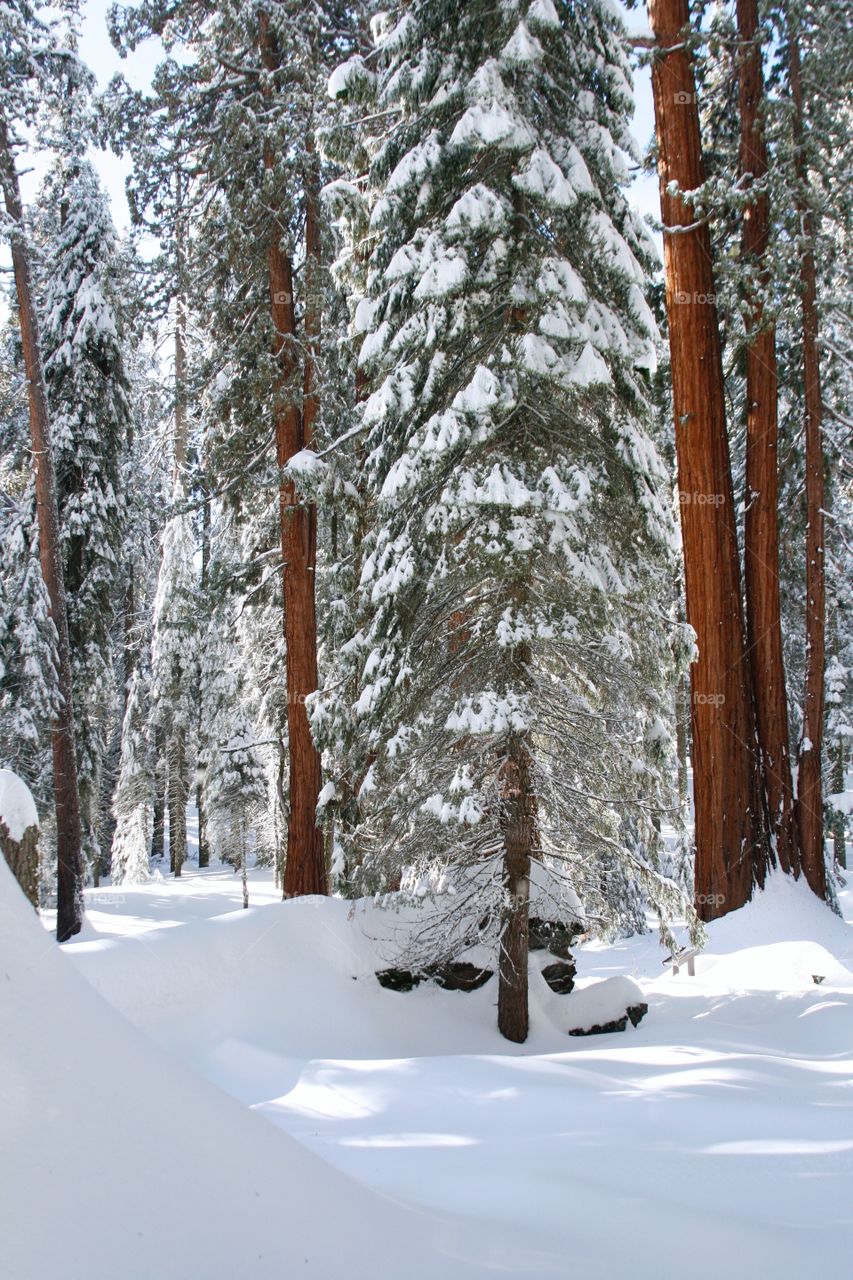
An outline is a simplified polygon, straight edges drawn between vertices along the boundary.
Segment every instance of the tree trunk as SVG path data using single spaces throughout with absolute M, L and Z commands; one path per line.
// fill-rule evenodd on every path
M 170 853 L 170 868 L 176 878 L 180 878 L 186 857 L 187 843 L 186 818 L 188 787 L 186 777 L 186 746 L 184 730 L 176 730 L 170 745 L 168 793 Z
M 824 853 L 821 766 L 824 708 L 825 626 L 824 499 L 825 478 L 822 438 L 822 401 L 818 341 L 814 245 L 815 221 L 806 195 L 808 177 L 804 149 L 805 131 L 798 31 L 789 9 L 789 75 L 794 111 L 793 120 L 797 190 L 797 210 L 800 220 L 800 283 L 801 287 L 807 528 L 806 539 L 806 664 L 802 732 L 798 755 L 796 809 L 803 871 L 815 895 L 825 899 L 827 892 Z
M 658 47 L 652 68 L 665 258 L 666 286 L 685 573 L 686 617 L 697 635 L 698 657 L 690 673 L 696 856 L 695 880 L 697 913 L 707 921 L 743 905 L 764 875 L 767 853 L 756 760 L 750 673 L 744 636 L 739 563 L 726 421 L 721 347 L 715 298 L 710 235 L 707 224 L 698 222 L 692 205 L 669 191 L 672 182 L 682 191 L 694 190 L 704 181 L 696 91 L 690 54 L 682 40 L 690 19 L 687 0 L 649 0 L 649 17 Z
M 166 787 L 165 748 L 162 729 L 157 728 L 154 735 L 154 788 L 151 854 L 152 859 L 163 857 L 165 845 L 165 803 Z
M 39 827 L 33 824 L 24 831 L 20 840 L 13 840 L 5 823 L 0 818 L 0 850 L 23 892 L 37 912 L 39 908 L 39 864 L 38 851 Z
M 34 461 L 41 569 L 50 602 L 50 610 L 57 634 L 57 676 L 61 705 L 52 727 L 53 782 L 56 816 L 58 873 L 57 880 L 57 938 L 62 943 L 79 932 L 82 925 L 82 837 L 75 743 L 70 648 L 59 533 L 59 521 L 47 399 L 19 184 L 5 118 L 0 113 L 0 170 L 6 211 L 11 224 L 10 245 L 17 297 L 23 356 L 27 380 L 30 428 Z
M 207 819 L 204 795 L 205 789 L 201 771 L 199 771 L 195 792 L 198 824 L 198 868 L 203 869 L 209 867 L 210 859 L 210 850 L 207 829 Z M 202 511 L 201 587 L 202 596 L 206 596 L 209 572 L 211 508 L 210 498 L 205 494 Z M 201 740 L 202 714 L 202 697 L 199 691 L 197 718 L 197 741 Z M 200 692 L 202 685 L 202 674 L 200 670 L 198 686 Z
M 506 760 L 501 771 L 502 822 L 504 843 L 503 864 L 503 880 L 507 901 L 501 927 L 499 968 L 498 1025 L 500 1033 L 511 1042 L 522 1043 L 527 1039 L 529 1025 L 528 1002 L 528 941 L 530 869 L 535 840 L 535 799 L 532 786 L 530 755 L 525 735 L 513 735 Z
M 305 698 L 317 690 L 317 647 L 315 602 L 316 506 L 300 502 L 293 480 L 283 475 L 280 487 L 280 517 L 283 560 L 283 582 L 289 752 L 289 817 L 284 884 L 284 897 L 328 893 L 322 832 L 316 822 L 316 806 L 322 783 L 320 756 L 312 738 Z M 279 400 L 275 423 L 277 459 L 280 469 L 300 450 L 311 447 L 317 406 L 316 351 L 320 320 L 316 279 L 319 245 L 316 171 L 313 165 L 306 191 L 305 267 L 306 295 L 302 409 L 295 398 L 298 362 L 292 264 L 282 245 L 284 227 L 274 218 L 268 256 L 271 310 L 274 332 L 274 352 L 280 365 Z M 281 57 L 266 14 L 260 14 L 261 54 L 266 70 L 277 71 Z M 267 169 L 273 166 L 273 155 L 267 150 L 263 159 Z
M 788 712 L 782 640 L 779 565 L 778 474 L 778 386 L 775 326 L 764 319 L 763 295 L 768 285 L 769 199 L 764 185 L 769 167 L 763 120 L 764 84 L 757 0 L 737 0 L 738 35 L 741 45 L 739 66 L 740 140 L 740 171 L 742 182 L 751 197 L 744 210 L 742 242 L 745 265 L 756 273 L 750 282 L 747 323 L 751 337 L 746 353 L 746 394 L 747 398 L 744 551 L 746 617 L 757 735 L 771 836 L 779 864 L 784 871 L 798 876 L 800 864 L 789 745 Z

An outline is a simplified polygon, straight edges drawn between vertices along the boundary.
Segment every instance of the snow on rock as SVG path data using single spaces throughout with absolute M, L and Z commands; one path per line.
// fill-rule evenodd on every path
M 574 1031 L 588 1031 L 594 1027 L 601 1027 L 624 1018 L 627 1010 L 646 1003 L 646 997 L 636 982 L 624 975 L 595 981 L 574 991 L 565 999 L 566 1028 L 570 1033 Z
M 31 793 L 25 782 L 11 770 L 0 768 L 0 820 L 5 826 L 11 839 L 19 843 L 27 829 L 32 826 L 39 827 L 38 813 Z

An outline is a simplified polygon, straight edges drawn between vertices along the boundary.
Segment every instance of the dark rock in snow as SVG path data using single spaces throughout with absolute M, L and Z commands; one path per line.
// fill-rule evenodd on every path
M 567 994 L 571 992 L 574 986 L 576 967 L 574 961 L 558 961 L 544 967 L 541 972 L 544 979 L 550 988 L 557 994 Z
M 376 972 L 376 976 L 381 986 L 387 989 L 402 992 L 410 991 L 424 980 L 424 975 L 405 970 L 393 968 Z
M 528 946 L 531 951 L 547 949 L 550 953 L 561 959 L 570 959 L 570 945 L 583 931 L 583 927 L 579 922 L 565 923 L 555 922 L 533 917 L 529 920 L 528 931 Z
M 622 1017 L 606 1023 L 585 1028 L 576 1028 L 569 1030 L 568 1034 L 574 1036 L 583 1036 L 626 1031 L 629 1020 L 635 1028 L 648 1011 L 648 1003 L 641 1003 L 627 1008 L 625 1013 Z
M 400 992 L 409 992 L 425 980 L 432 980 L 445 990 L 469 992 L 482 987 L 493 975 L 493 971 L 467 962 L 450 962 L 445 964 L 433 966 L 418 972 L 393 968 L 376 972 L 377 979 L 384 988 Z
M 429 970 L 429 974 L 444 990 L 473 991 L 484 985 L 493 975 L 493 971 L 465 962 L 455 962 Z

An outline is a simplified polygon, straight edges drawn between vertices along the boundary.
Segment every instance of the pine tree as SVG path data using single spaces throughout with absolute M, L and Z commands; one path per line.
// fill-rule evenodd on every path
M 377 105 L 391 124 L 370 143 L 364 214 L 359 189 L 339 185 L 335 192 L 343 222 L 367 232 L 346 247 L 347 260 L 366 280 L 355 314 L 365 383 L 361 425 L 367 436 L 366 489 L 374 510 L 360 581 L 360 616 L 348 646 L 358 670 L 362 776 L 361 884 L 452 885 L 445 948 L 491 937 L 500 952 L 499 1028 L 511 1040 L 527 1036 L 527 931 L 531 861 L 546 859 L 556 890 L 567 878 L 596 914 L 607 914 L 607 862 L 614 857 L 667 895 L 623 833 L 620 813 L 635 812 L 631 765 L 646 767 L 665 643 L 643 606 L 655 600 L 672 535 L 663 468 L 649 434 L 649 372 L 655 361 L 654 324 L 642 292 L 652 257 L 643 226 L 623 194 L 631 96 L 619 20 L 596 0 L 559 11 L 547 0 L 502 9 L 480 3 L 441 5 L 422 0 L 374 20 L 376 73 L 356 58 L 335 74 L 332 91 Z M 336 716 L 332 689 L 314 711 L 318 731 Z M 325 144 L 335 156 L 345 154 L 339 134 Z
M 52 424 L 75 699 L 78 767 L 85 856 L 97 879 L 101 860 L 99 829 L 103 767 L 116 709 L 114 625 L 118 609 L 125 508 L 122 486 L 124 453 L 128 444 L 131 416 L 118 302 L 115 295 L 116 239 L 106 199 L 91 165 L 75 156 L 59 162 L 41 197 L 46 206 L 43 251 L 50 268 L 45 274 L 42 307 L 46 381 Z
M 191 520 L 186 514 L 175 514 L 168 520 L 163 535 L 162 558 L 154 607 L 151 698 L 153 728 L 161 733 L 165 746 L 171 870 L 180 878 L 186 855 L 186 817 L 191 759 L 191 734 L 194 722 L 194 690 L 196 673 L 197 617 L 195 606 L 196 583 L 194 565 L 195 543 Z
M 138 668 L 131 679 L 122 729 L 120 773 L 113 801 L 116 823 L 111 852 L 111 878 L 113 884 L 133 884 L 145 882 L 150 876 L 149 865 L 151 834 L 153 780 L 147 731 L 146 681 Z
M 78 67 L 72 58 L 60 58 L 54 35 L 41 19 L 40 6 L 14 0 L 0 12 L 0 176 L 9 231 L 24 362 L 27 379 L 39 530 L 40 560 L 57 637 L 58 710 L 52 725 L 53 778 L 57 833 L 57 938 L 62 943 L 79 932 L 82 924 L 82 839 L 74 732 L 74 714 L 67 612 L 61 553 L 58 510 L 49 414 L 30 253 L 15 159 L 14 124 L 34 125 L 40 101 L 62 92 L 62 71 L 67 68 L 72 76 Z

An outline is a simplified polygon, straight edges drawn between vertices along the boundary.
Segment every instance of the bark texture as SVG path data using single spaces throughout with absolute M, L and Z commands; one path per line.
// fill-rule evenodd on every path
M 529 1024 L 528 999 L 528 951 L 530 870 L 535 838 L 535 798 L 532 785 L 530 752 L 524 735 L 515 735 L 511 740 L 508 754 L 501 771 L 502 820 L 504 845 L 503 860 L 503 879 L 507 901 L 501 931 L 499 967 L 498 1026 L 502 1035 L 510 1041 L 521 1043 L 527 1039 Z
M 289 754 L 289 816 L 284 884 L 284 897 L 328 893 L 323 834 L 316 821 L 316 806 L 322 784 L 321 761 L 312 737 L 305 700 L 317 687 L 317 656 L 315 580 L 317 528 L 315 504 L 301 502 L 293 480 L 283 475 L 280 487 L 280 518 L 282 550 Z M 306 297 L 302 392 L 301 405 L 297 398 L 296 380 L 299 368 L 292 262 L 282 243 L 285 229 L 274 217 L 268 254 L 268 269 L 275 354 L 280 372 L 275 425 L 277 460 L 280 469 L 299 451 L 312 447 L 317 404 L 316 352 L 320 323 L 318 292 L 314 283 L 319 255 L 318 191 L 311 177 L 315 171 L 311 165 L 306 195 L 305 265 Z M 280 54 L 266 14 L 260 14 L 261 55 L 265 67 L 274 72 L 280 65 Z M 275 159 L 268 150 L 263 159 L 269 168 Z
M 822 399 L 819 358 L 814 245 L 815 222 L 806 193 L 808 177 L 804 150 L 805 136 L 803 95 L 798 34 L 793 21 L 789 34 L 789 69 L 793 114 L 798 209 L 801 236 L 800 271 L 804 395 L 805 475 L 807 521 L 806 544 L 806 668 L 803 707 L 803 725 L 798 754 L 796 811 L 803 871 L 814 893 L 822 898 L 826 897 L 821 766 L 825 692 L 825 639 L 826 607 L 824 541 L 825 478 L 822 433 Z
M 726 421 L 721 350 L 708 225 L 697 221 L 693 206 L 668 189 L 672 182 L 683 192 L 701 186 L 704 174 L 692 60 L 683 38 L 689 25 L 688 0 L 649 0 L 649 16 L 657 47 L 652 69 L 665 256 L 666 285 L 685 572 L 686 616 L 697 636 L 698 658 L 691 671 L 691 711 L 696 823 L 696 906 L 701 919 L 710 920 L 743 905 L 765 873 L 767 850 L 756 761 L 750 674 L 745 642 L 738 552 Z
M 57 938 L 62 943 L 79 932 L 82 924 L 82 834 L 75 743 L 70 650 L 60 542 L 56 487 L 46 390 L 18 178 L 5 119 L 0 114 L 0 173 L 6 210 L 11 226 L 10 242 L 28 394 L 30 429 L 34 462 L 41 570 L 50 600 L 50 610 L 57 634 L 58 691 L 62 703 L 51 730 L 57 839 Z
M 23 892 L 37 912 L 39 907 L 39 871 L 38 848 L 39 829 L 34 824 L 25 830 L 20 840 L 13 840 L 4 822 L 0 819 L 0 850 Z
M 737 0 L 738 35 L 741 45 L 739 64 L 740 154 L 741 181 L 750 198 L 744 209 L 742 243 L 744 261 L 752 273 L 747 296 L 747 323 L 752 336 L 746 351 L 746 394 L 747 400 L 744 547 L 746 622 L 755 705 L 756 727 L 770 832 L 781 869 L 798 876 L 800 863 L 790 756 L 787 700 L 782 641 L 779 564 L 778 476 L 778 384 L 775 325 L 764 318 L 763 294 L 768 284 L 769 200 L 765 185 L 769 160 L 763 127 L 764 82 L 757 0 Z

